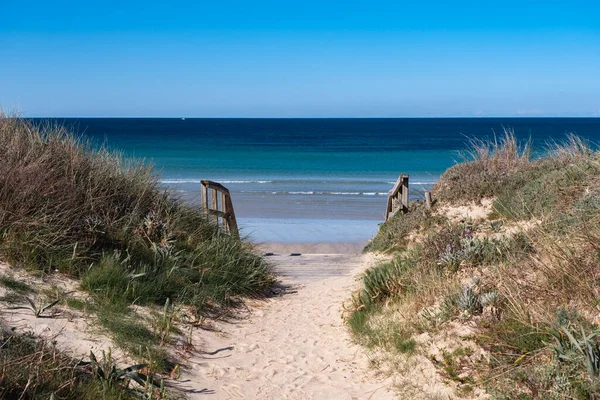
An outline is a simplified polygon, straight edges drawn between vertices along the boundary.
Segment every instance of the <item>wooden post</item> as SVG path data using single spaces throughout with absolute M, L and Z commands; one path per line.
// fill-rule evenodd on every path
M 409 176 L 408 174 L 404 174 L 402 175 L 401 176 L 402 183 L 401 190 L 401 196 L 402 196 L 401 200 L 402 208 L 403 213 L 408 213 L 409 197 Z
M 430 190 L 425 192 L 425 197 L 426 207 L 427 209 L 431 209 L 432 203 L 432 199 Z
M 225 193 L 221 192 L 221 210 L 224 214 L 222 218 L 222 228 L 225 233 L 229 233 L 229 220 L 228 222 L 229 217 L 226 203 L 227 205 L 226 199 L 227 195 Z
M 201 197 L 202 207 L 207 213 L 209 208 L 208 203 L 208 188 L 203 182 L 201 185 Z
M 239 237 L 239 232 L 238 228 L 235 214 L 232 202 L 231 197 L 230 195 L 226 195 L 225 200 L 227 216 L 227 220 L 230 234 L 232 234 Z
M 385 220 L 387 221 L 389 217 L 393 210 L 393 201 L 392 196 L 388 195 L 386 211 L 385 216 Z
M 212 190 L 211 188 L 211 209 L 217 211 L 218 211 L 218 205 L 217 190 L 213 188 Z M 218 215 L 215 215 L 214 219 L 218 226 L 219 219 Z

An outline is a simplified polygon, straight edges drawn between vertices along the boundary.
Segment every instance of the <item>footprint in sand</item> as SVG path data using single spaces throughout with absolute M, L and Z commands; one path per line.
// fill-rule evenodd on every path
M 278 297 L 264 303 L 246 319 L 233 324 L 219 323 L 218 330 L 226 334 L 218 335 L 213 332 L 199 331 L 194 341 L 203 343 L 206 349 L 218 349 L 234 345 L 237 350 L 215 355 L 210 364 L 201 364 L 201 355 L 194 355 L 190 362 L 199 366 L 186 371 L 182 379 L 188 379 L 199 387 L 215 390 L 210 399 L 368 399 L 392 399 L 396 397 L 392 389 L 392 378 L 378 379 L 369 370 L 367 357 L 361 348 L 351 342 L 347 328 L 339 317 L 339 310 L 356 283 L 355 277 L 360 271 L 353 268 L 369 256 L 351 255 L 337 255 L 333 258 L 313 255 L 308 257 L 269 258 L 274 263 L 281 262 L 276 268 L 283 276 L 294 276 L 290 273 L 296 266 L 303 268 L 309 265 L 316 274 L 304 273 L 295 281 L 287 279 L 284 283 L 293 285 L 297 293 L 289 295 L 283 293 Z M 319 272 L 323 265 L 330 266 L 335 276 L 329 278 L 326 273 Z M 205 399 L 201 394 L 190 398 Z M 245 338 L 253 338 L 251 343 Z

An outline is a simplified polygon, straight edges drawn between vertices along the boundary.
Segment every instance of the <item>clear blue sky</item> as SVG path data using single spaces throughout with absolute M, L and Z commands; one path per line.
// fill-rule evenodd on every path
M 408 1 L 226 1 L 78 1 L 0 0 L 0 105 L 6 111 L 18 110 L 26 116 L 171 116 L 243 117 L 468 116 L 600 116 L 600 1 Z

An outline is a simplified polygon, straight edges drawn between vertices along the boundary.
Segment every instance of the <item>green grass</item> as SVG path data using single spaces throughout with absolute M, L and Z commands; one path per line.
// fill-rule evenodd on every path
M 484 198 L 493 196 L 503 188 L 505 177 L 516 171 L 522 171 L 531 168 L 531 142 L 519 143 L 514 135 L 514 131 L 507 129 L 502 137 L 490 141 L 472 140 L 464 158 L 464 162 L 457 164 L 446 170 L 434 188 L 434 196 L 442 202 L 473 201 L 478 201 Z
M 114 259 L 112 269 L 122 282 L 105 282 L 102 290 L 120 290 L 129 288 L 130 299 L 163 304 L 166 298 L 177 299 L 198 306 L 210 304 L 229 304 L 237 296 L 261 295 L 273 282 L 269 267 L 263 259 L 253 254 L 247 244 L 237 238 L 222 234 L 206 217 L 200 208 L 185 203 L 172 192 L 160 189 L 157 177 L 149 166 L 126 159 L 115 153 L 83 141 L 60 125 L 35 125 L 25 120 L 0 116 L 0 209 L 6 210 L 0 214 L 0 256 L 14 265 L 45 271 L 59 270 L 77 277 L 89 275 L 96 268 L 104 269 L 108 259 Z M 126 282 L 125 277 L 138 275 L 134 282 Z
M 59 351 L 53 344 L 29 335 L 23 335 L 9 334 L 0 330 L 0 398 L 13 399 L 47 399 L 52 397 L 57 400 L 62 399 L 89 400 L 96 399 L 115 400 L 136 399 L 141 397 L 120 385 L 107 385 L 94 378 L 89 370 L 77 367 L 78 361 Z
M 365 247 L 365 252 L 388 252 L 401 250 L 407 245 L 409 233 L 410 234 L 421 229 L 427 229 L 443 221 L 443 217 L 433 215 L 430 211 L 426 209 L 424 204 L 415 202 L 410 205 L 409 213 L 405 214 L 398 212 L 394 215 L 386 222 L 381 225 L 377 234 Z
M 512 219 L 525 219 L 551 217 L 555 214 L 570 209 L 577 200 L 581 197 L 589 183 L 600 171 L 600 165 L 594 161 L 584 159 L 558 169 L 546 168 L 539 168 L 535 170 L 535 175 L 527 176 L 527 179 L 522 179 L 519 186 L 513 185 L 513 190 L 503 189 L 494 202 L 494 208 L 501 216 Z M 548 164 L 542 162 L 539 164 Z
M 409 336 L 400 332 L 394 332 L 392 337 L 393 345 L 396 351 L 400 353 L 413 353 L 416 348 L 416 341 Z
M 472 350 L 467 347 L 465 348 L 458 348 L 451 352 L 442 349 L 442 358 L 441 367 L 445 376 L 452 381 L 464 384 L 474 384 L 475 382 L 473 378 L 468 376 L 465 377 L 461 376 L 462 368 L 461 361 L 461 357 L 471 355 Z M 469 387 L 462 390 L 470 391 Z
M 347 320 L 348 325 L 350 328 L 354 338 L 360 343 L 369 348 L 380 347 L 397 353 L 406 354 L 411 354 L 415 352 L 417 346 L 416 342 L 412 337 L 411 331 L 403 327 L 396 324 L 389 324 L 384 326 L 371 324 L 370 321 L 378 312 L 377 308 L 371 306 L 367 306 L 351 313 Z
M 143 362 L 151 366 L 154 371 L 161 372 L 169 372 L 174 367 L 174 362 L 170 357 L 165 348 L 161 346 L 160 338 L 152 332 L 148 325 L 142 322 L 141 318 L 128 308 L 126 304 L 113 303 L 96 304 L 92 309 L 96 312 L 100 325 L 109 332 L 115 343 L 130 354 L 138 361 Z
M 197 307 L 199 312 L 217 306 L 230 306 L 241 296 L 261 296 L 274 281 L 268 265 L 264 259 L 254 254 L 248 244 L 237 238 L 223 234 L 206 217 L 201 209 L 183 202 L 174 193 L 161 189 L 151 167 L 124 158 L 118 154 L 82 141 L 61 125 L 36 125 L 22 119 L 0 116 L 0 209 L 6 211 L 0 213 L 0 256 L 14 265 L 45 271 L 59 270 L 83 279 L 83 286 L 93 294 L 105 297 L 117 295 L 137 304 L 163 304 L 167 298 Z
M 486 334 L 479 337 L 481 343 L 488 347 L 493 354 L 498 357 L 508 358 L 510 362 L 514 362 L 518 357 L 532 353 L 546 347 L 546 343 L 550 342 L 550 336 L 545 327 L 539 324 L 529 323 L 525 322 L 518 318 L 507 316 L 489 329 Z
M 87 306 L 86 302 L 80 299 L 74 298 L 67 298 L 65 301 L 67 306 L 73 309 L 80 311 L 85 311 Z
M 199 317 L 221 316 L 242 303 L 244 298 L 264 296 L 275 281 L 269 263 L 255 253 L 245 240 L 224 234 L 199 207 L 186 203 L 173 192 L 160 187 L 158 177 L 149 165 L 128 159 L 104 147 L 88 142 L 63 126 L 49 123 L 35 124 L 29 121 L 0 114 L 0 259 L 37 273 L 50 274 L 57 270 L 81 281 L 81 285 L 90 295 L 89 301 L 78 301 L 51 289 L 47 295 L 56 297 L 72 308 L 84 310 L 106 330 L 117 344 L 138 360 L 150 363 L 158 370 L 167 370 L 171 363 L 166 347 L 172 326 L 157 328 L 133 311 L 131 305 L 162 307 L 167 300 L 178 307 L 186 305 Z M 2 275 L 0 284 L 21 295 L 32 291 L 23 283 Z M 14 297 L 4 301 L 17 301 Z

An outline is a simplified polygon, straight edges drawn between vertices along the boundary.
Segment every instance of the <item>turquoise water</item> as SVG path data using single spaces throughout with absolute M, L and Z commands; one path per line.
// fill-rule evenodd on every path
M 478 118 L 404 119 L 107 119 L 71 119 L 61 120 L 97 142 L 103 142 L 129 156 L 141 157 L 155 164 L 164 185 L 175 189 L 191 202 L 198 202 L 200 179 L 220 181 L 231 190 L 236 213 L 243 231 L 257 241 L 308 242 L 365 241 L 376 232 L 378 223 L 382 222 L 387 193 L 400 173 L 410 173 L 411 198 L 417 198 L 438 179 L 441 173 L 460 159 L 459 150 L 463 149 L 469 137 L 490 138 L 505 127 L 514 128 L 517 136 L 524 140 L 531 138 L 539 152 L 549 140 L 560 140 L 571 131 L 595 142 L 600 142 L 600 118 Z

